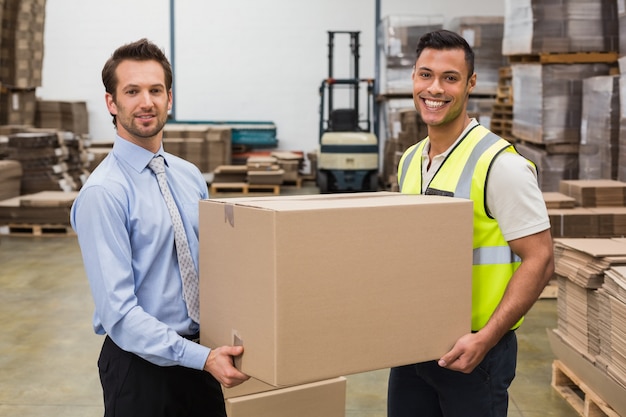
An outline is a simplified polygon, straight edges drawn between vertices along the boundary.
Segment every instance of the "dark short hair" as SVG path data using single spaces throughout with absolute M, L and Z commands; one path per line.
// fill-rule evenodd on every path
M 438 50 L 461 49 L 465 51 L 465 59 L 469 72 L 468 77 L 472 76 L 474 72 L 474 62 L 475 56 L 474 52 L 468 43 L 463 37 L 456 33 L 451 31 L 442 29 L 427 33 L 421 36 L 418 42 L 416 52 L 416 60 L 419 58 L 424 49 L 428 48 Z
M 110 94 L 115 98 L 115 94 L 118 84 L 118 80 L 116 76 L 116 70 L 120 63 L 126 60 L 147 61 L 156 61 L 161 65 L 164 71 L 165 79 L 165 85 L 167 92 L 171 89 L 173 78 L 171 65 L 162 49 L 155 44 L 145 38 L 143 38 L 134 42 L 123 45 L 116 49 L 111 56 L 106 62 L 102 70 L 102 79 L 106 92 Z M 113 115 L 113 124 L 116 125 L 116 117 Z

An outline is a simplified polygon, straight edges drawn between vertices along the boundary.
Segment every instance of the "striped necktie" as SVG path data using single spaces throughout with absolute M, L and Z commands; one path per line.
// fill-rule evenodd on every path
M 176 204 L 168 186 L 165 171 L 165 166 L 163 157 L 159 155 L 153 158 L 149 164 L 150 169 L 156 174 L 158 184 L 171 217 L 174 232 L 175 244 L 178 261 L 182 282 L 184 299 L 187 305 L 189 315 L 195 322 L 199 323 L 198 275 L 192 258 L 182 220 Z

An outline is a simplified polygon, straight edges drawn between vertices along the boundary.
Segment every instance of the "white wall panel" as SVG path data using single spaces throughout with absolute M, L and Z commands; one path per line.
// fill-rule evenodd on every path
M 273 121 L 277 125 L 280 148 L 284 149 L 310 151 L 318 145 L 318 86 L 327 75 L 327 30 L 348 30 L 361 31 L 361 77 L 373 77 L 375 72 L 375 0 L 319 0 L 313 1 L 291 0 L 180 0 L 175 2 L 174 49 L 175 115 L 178 120 L 232 120 Z M 38 90 L 39 97 L 52 100 L 85 100 L 88 104 L 91 134 L 95 141 L 112 139 L 114 131 L 104 103 L 104 91 L 100 76 L 103 64 L 117 46 L 146 36 L 163 47 L 170 57 L 170 2 L 166 0 L 115 0 L 103 1 L 47 0 L 43 85 Z M 393 14 L 444 15 L 447 19 L 458 16 L 503 15 L 504 4 L 501 0 L 468 3 L 462 0 L 432 1 L 382 0 L 382 16 Z M 338 67 L 337 77 L 343 75 L 349 50 L 339 40 L 335 50 Z

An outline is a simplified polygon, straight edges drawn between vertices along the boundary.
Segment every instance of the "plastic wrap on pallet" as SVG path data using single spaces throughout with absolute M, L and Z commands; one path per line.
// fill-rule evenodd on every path
M 512 78 L 514 102 L 512 131 L 515 137 L 535 143 L 580 143 L 580 128 L 582 105 L 582 80 L 589 77 L 609 74 L 610 65 L 601 63 L 577 64 L 549 64 L 526 63 L 512 65 Z
M 621 57 L 626 56 L 626 11 L 622 11 L 618 17 L 619 37 L 619 54 Z M 623 6 L 624 2 L 621 2 Z M 617 2 L 620 3 L 620 1 Z
M 579 151 L 579 179 L 617 179 L 619 132 L 619 77 L 614 75 L 591 77 L 583 80 L 583 92 L 581 124 L 581 139 Z
M 550 154 L 544 149 L 535 145 L 523 143 L 517 143 L 515 146 L 521 154 L 535 163 L 539 173 L 538 177 L 541 190 L 545 192 L 554 192 L 559 191 L 560 181 L 564 179 L 576 179 L 578 174 L 578 154 Z
M 500 68 L 508 65 L 508 60 L 502 54 L 502 45 L 504 26 L 504 20 L 503 16 L 470 16 L 454 18 L 449 25 L 450 29 L 462 35 L 468 42 L 473 49 L 475 54 L 475 72 L 478 74 L 477 83 L 473 93 L 477 94 L 483 94 L 496 95 Z
M 379 46 L 387 60 L 387 66 L 412 66 L 414 63 L 416 46 L 419 39 L 425 33 L 435 30 L 442 29 L 444 20 L 443 15 L 391 15 L 383 18 L 379 28 L 380 40 L 381 44 Z
M 616 51 L 618 47 L 618 31 L 617 6 L 614 0 L 505 0 L 504 35 L 502 46 L 503 55 L 518 55 L 544 53 L 598 52 L 609 52 Z
M 620 102 L 620 130 L 619 139 L 618 174 L 617 179 L 620 181 L 626 182 L 626 73 L 622 73 L 619 78 L 619 86 L 620 92 L 619 96 Z
M 434 30 L 443 29 L 444 15 L 391 15 L 383 18 L 379 26 L 379 42 L 378 47 L 381 52 L 384 61 L 380 71 L 381 91 L 385 93 L 408 93 L 412 91 L 411 73 L 415 60 L 415 53 L 417 42 L 422 35 Z

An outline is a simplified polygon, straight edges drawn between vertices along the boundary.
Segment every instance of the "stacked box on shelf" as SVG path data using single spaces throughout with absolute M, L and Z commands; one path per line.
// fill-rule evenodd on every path
M 34 126 L 35 122 L 37 101 L 35 88 L 19 88 L 11 87 L 1 84 L 0 87 L 0 124 L 9 125 L 19 125 Z
M 78 193 L 77 191 L 42 191 L 31 194 L 26 194 L 16 197 L 0 201 L 0 225 L 11 224 L 47 224 L 70 225 L 70 209 Z
M 222 165 L 228 165 L 231 161 L 231 150 L 232 128 L 225 126 L 216 126 L 211 124 L 197 123 L 169 123 L 165 125 L 163 143 L 166 151 L 194 163 L 202 172 L 211 172 L 218 167 Z
M 618 167 L 619 125 L 619 77 L 615 75 L 590 77 L 583 80 L 581 135 L 579 151 L 579 179 L 617 179 Z
M 504 35 L 502 46 L 503 55 L 518 55 L 544 53 L 601 52 L 613 52 L 618 50 L 618 35 L 617 2 L 613 0 L 589 0 L 585 1 L 577 0 L 532 0 L 528 1 L 510 0 L 505 0 Z
M 20 195 L 22 172 L 21 164 L 17 161 L 13 160 L 0 160 L 0 201 L 3 200 L 16 197 Z
M 468 42 L 474 51 L 475 55 L 475 71 L 478 75 L 477 83 L 473 94 L 496 95 L 499 78 L 499 69 L 509 63 L 506 58 L 502 53 L 502 47 L 504 27 L 504 16 L 467 16 L 454 18 L 450 23 L 450 29 L 462 35 Z
M 72 132 L 79 135 L 89 134 L 87 102 L 81 101 L 64 101 L 42 100 L 37 100 L 36 106 L 35 125 L 41 128 L 50 128 Z
M 512 67 L 513 99 L 513 125 L 512 130 L 515 137 L 537 144 L 562 143 L 579 144 L 582 106 L 582 81 L 590 77 L 609 74 L 611 66 L 607 63 L 571 63 L 553 64 L 531 63 L 513 63 Z
M 79 134 L 69 131 L 63 131 L 58 133 L 62 136 L 63 143 L 68 151 L 67 156 L 65 161 L 67 165 L 67 172 L 73 180 L 78 190 L 83 186 L 89 175 L 90 157 L 88 151 L 90 144 L 88 136 Z
M 73 191 L 77 190 L 77 185 L 67 171 L 67 148 L 57 133 L 48 131 L 34 131 L 11 134 L 9 138 L 9 158 L 17 160 L 22 164 L 23 174 L 21 186 L 21 194 L 30 194 L 42 191 L 51 190 Z
M 4 64 L 0 67 L 0 79 L 3 84 L 13 88 L 26 89 L 41 86 L 44 46 L 45 0 L 5 0 L 3 3 L 0 48 L 0 58 Z
M 383 58 L 381 91 L 385 93 L 404 93 L 412 91 L 411 80 L 411 73 L 415 60 L 415 51 L 419 38 L 425 33 L 443 28 L 443 15 L 391 15 L 382 19 L 379 30 L 381 42 L 380 46 Z

